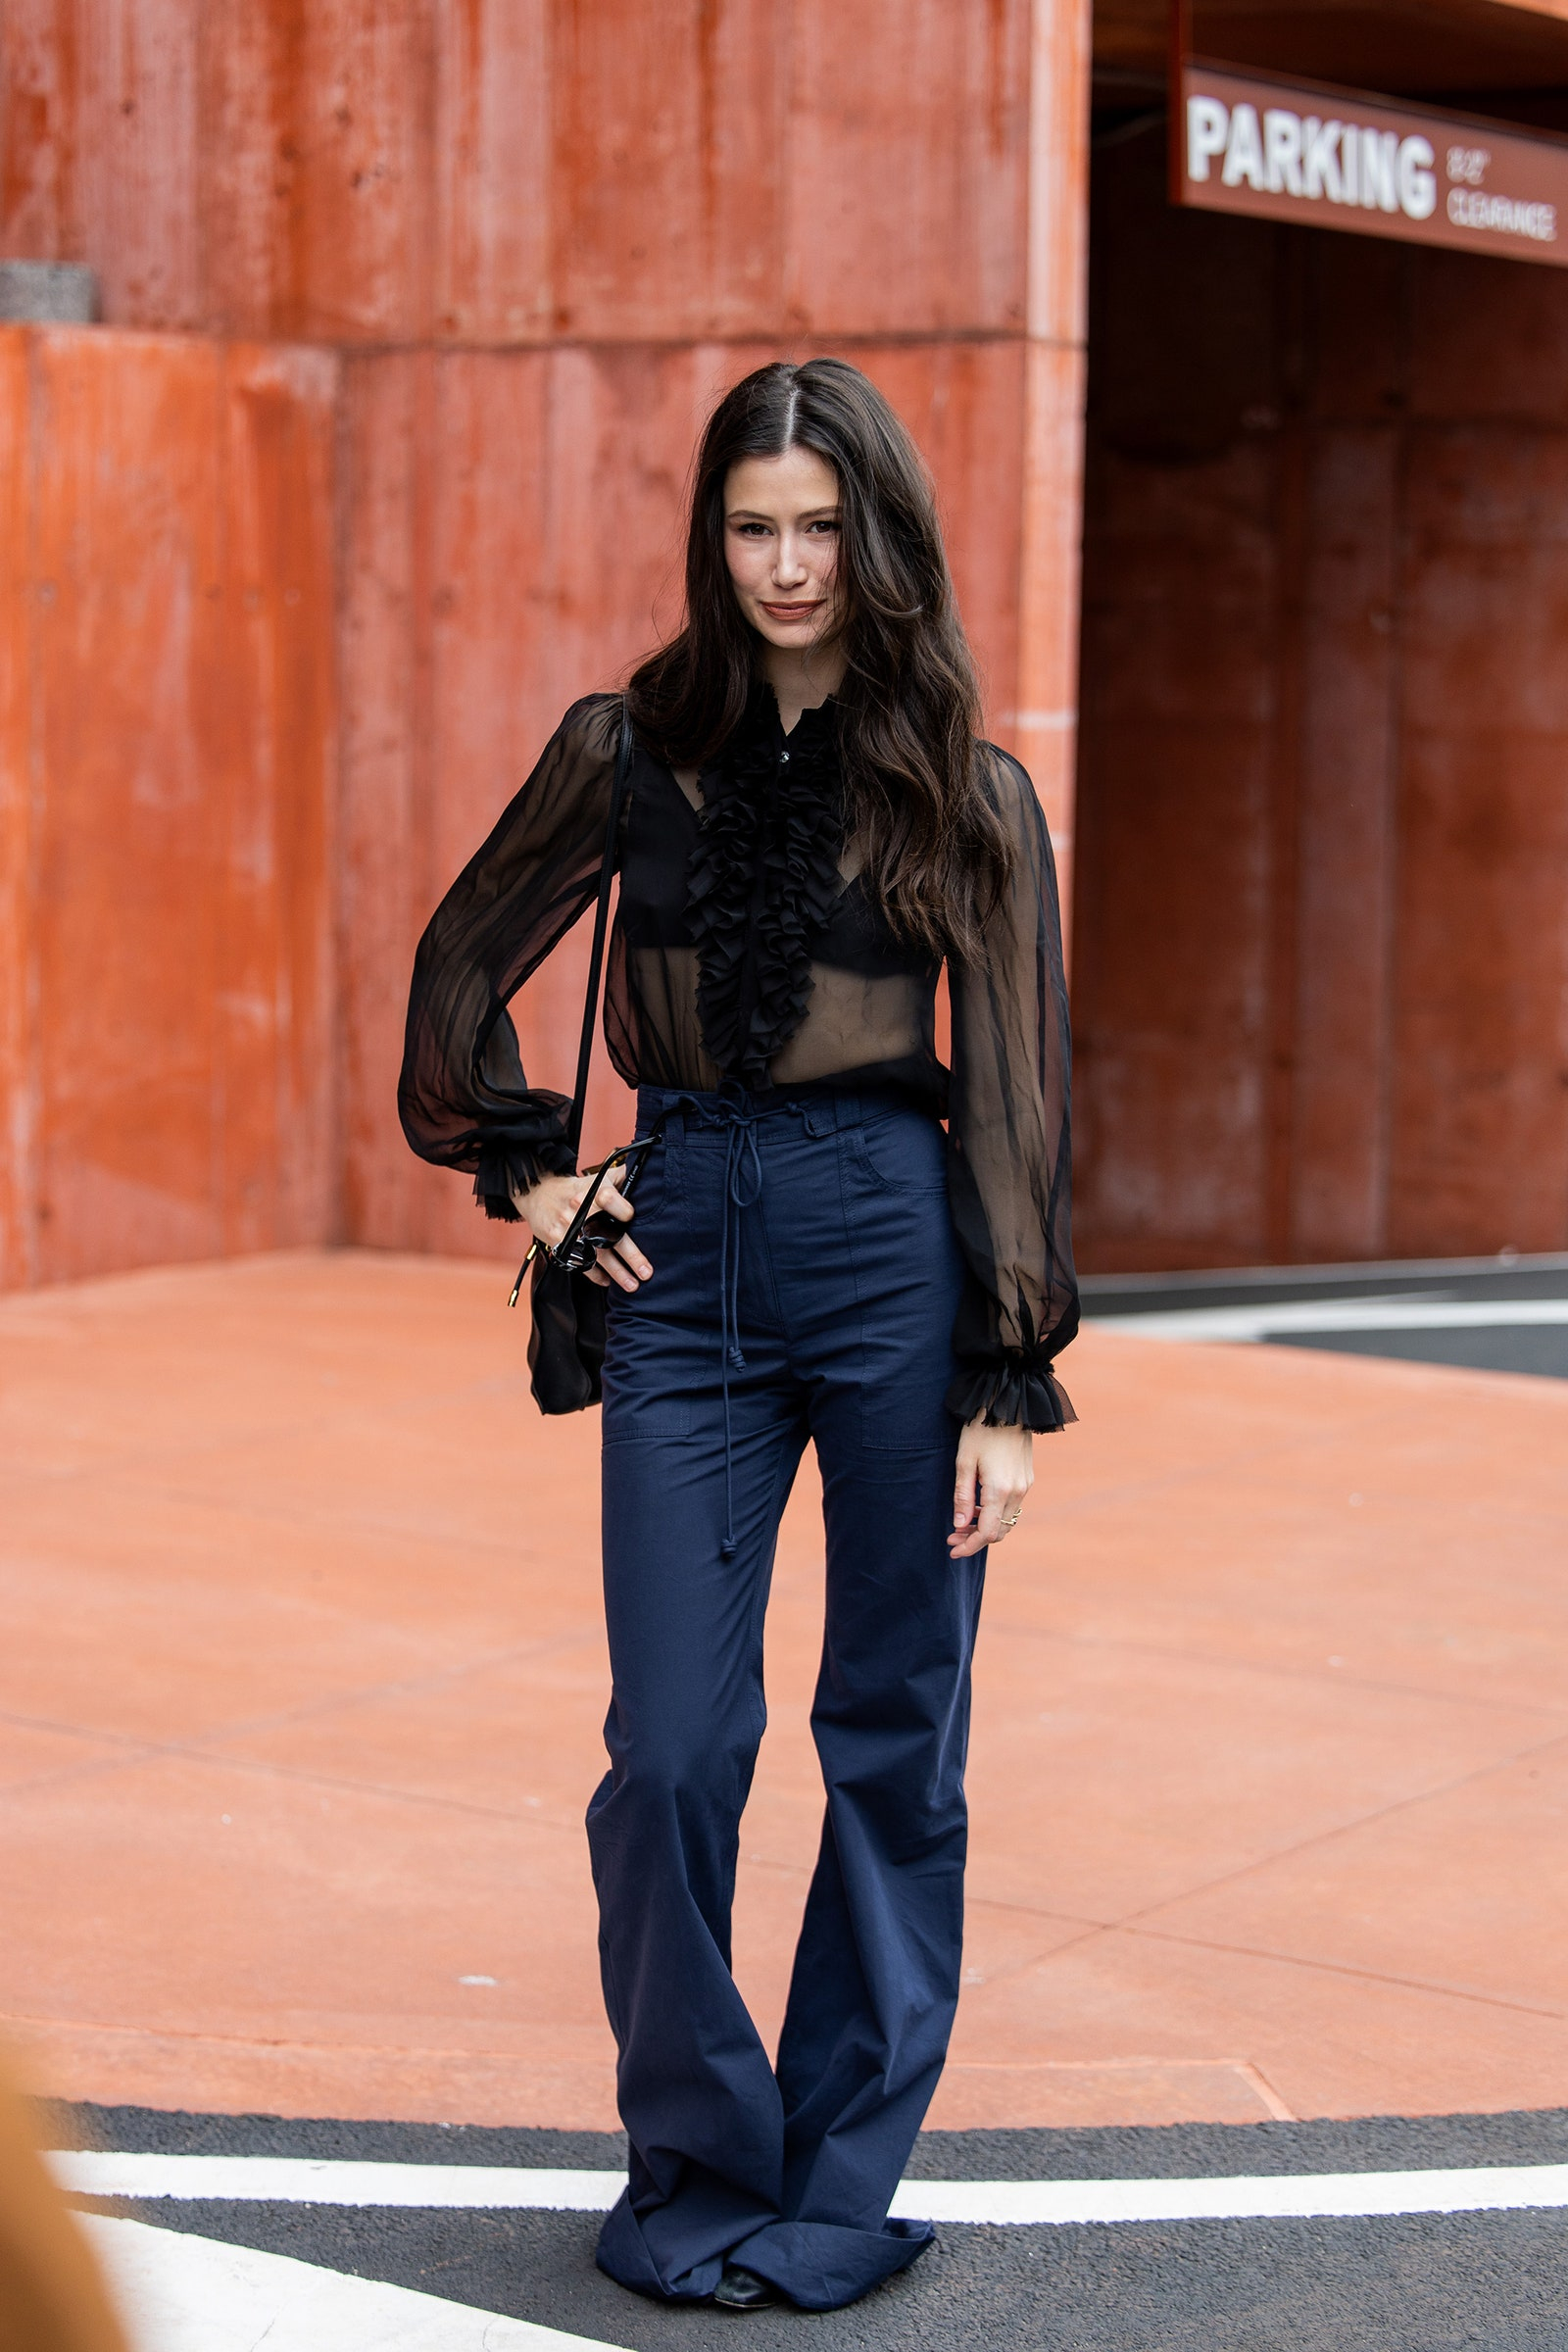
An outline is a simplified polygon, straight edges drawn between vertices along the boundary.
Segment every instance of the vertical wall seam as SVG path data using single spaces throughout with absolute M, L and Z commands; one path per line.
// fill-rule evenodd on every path
M 1310 250 L 1299 233 L 1284 227 L 1276 232 L 1283 426 L 1276 443 L 1274 621 L 1275 703 L 1269 763 L 1267 924 L 1264 952 L 1266 969 L 1263 1241 L 1274 1262 L 1289 1262 L 1296 1254 L 1295 1210 L 1301 867 L 1300 845 L 1304 723 L 1304 593 L 1308 533 L 1306 510 L 1311 432 L 1301 377 L 1307 341 L 1304 318 Z
M 330 428 L 326 436 L 327 487 L 327 555 L 331 569 L 331 633 L 327 666 L 332 707 L 325 855 L 326 929 L 329 963 L 323 1018 L 328 1059 L 325 1151 L 327 1160 L 323 1238 L 330 1247 L 347 1244 L 348 1072 L 345 975 L 348 968 L 346 884 L 348 836 L 345 657 L 347 573 L 350 539 L 345 487 L 349 479 L 349 368 L 341 352 L 330 352 L 331 387 Z
M 1405 650 L 1408 619 L 1408 539 L 1411 369 L 1415 259 L 1406 248 L 1399 257 L 1396 353 L 1396 386 L 1400 402 L 1396 425 L 1392 524 L 1389 683 L 1381 818 L 1385 849 L 1381 934 L 1382 961 L 1374 1154 L 1377 1254 L 1387 1255 L 1393 1244 L 1393 1174 L 1396 1111 L 1396 1033 L 1400 937 L 1402 757 L 1405 715 Z
M 433 724 L 435 690 L 432 613 L 435 476 L 442 453 L 438 432 L 442 371 L 440 356 L 428 347 L 414 360 L 410 467 L 410 624 L 412 664 L 410 774 L 411 837 L 416 849 L 410 882 L 426 912 L 450 877 L 434 873 L 436 828 Z M 416 1215 L 418 1248 L 429 1248 L 427 1194 L 421 1191 Z M 414 929 L 422 929 L 422 914 Z
M 43 1057 L 41 966 L 38 910 L 42 906 L 43 848 L 47 786 L 43 702 L 42 608 L 39 594 L 41 480 L 44 458 L 43 394 L 39 333 L 32 329 L 26 336 L 27 461 L 24 499 L 26 533 L 24 589 L 26 612 L 25 678 L 24 684 L 28 771 L 25 783 L 26 927 L 22 966 L 24 1086 L 21 1113 L 19 1207 L 22 1230 L 22 1279 L 24 1287 L 34 1287 L 42 1280 L 40 1220 L 43 1212 L 42 1129 Z
M 233 1250 L 235 1224 L 242 1225 L 228 1188 L 228 1106 L 233 1048 L 233 1013 L 229 1004 L 228 931 L 235 882 L 237 814 L 234 807 L 235 775 L 226 756 L 215 760 L 204 710 L 196 719 L 197 739 L 203 746 L 203 795 L 217 793 L 220 805 L 210 821 L 218 847 L 220 869 L 219 903 L 226 918 L 219 928 L 216 972 L 218 1001 L 212 1025 L 213 1053 L 209 1099 L 210 1133 L 208 1158 L 211 1218 L 220 1253 L 228 1255 Z M 230 657 L 231 633 L 237 625 L 243 635 L 244 589 L 235 569 L 236 540 L 243 546 L 243 536 L 232 531 L 230 507 L 235 485 L 233 393 L 230 346 L 219 343 L 211 375 L 211 432 L 215 452 L 213 523 L 217 576 L 223 590 L 218 608 L 226 661 Z M 273 1080 L 272 1116 L 276 1117 L 276 970 L 272 972 Z M 199 703 L 203 700 L 198 649 L 190 690 Z M 247 749 L 256 714 L 247 708 Z M 277 1168 L 270 1169 L 275 1210 Z M 275 808 L 270 810 L 270 829 L 275 829 Z

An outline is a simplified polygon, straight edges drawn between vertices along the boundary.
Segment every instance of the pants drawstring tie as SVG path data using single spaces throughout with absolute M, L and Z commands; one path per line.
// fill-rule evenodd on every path
M 755 1204 L 762 1192 L 763 1172 L 755 1133 L 756 1114 L 751 1105 L 725 1102 L 721 1107 L 729 1131 L 722 1198 L 720 1249 L 720 1311 L 721 1384 L 724 1439 L 725 1529 L 720 1555 L 732 1558 L 737 1545 L 734 1519 L 730 1373 L 746 1367 L 739 1333 L 739 1295 L 741 1264 L 740 1211 Z

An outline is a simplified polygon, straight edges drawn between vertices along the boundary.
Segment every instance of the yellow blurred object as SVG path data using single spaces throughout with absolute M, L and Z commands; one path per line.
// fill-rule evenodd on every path
M 8 2082 L 0 2082 L 0 2352 L 128 2352 L 89 2247 L 41 2161 L 23 2102 Z

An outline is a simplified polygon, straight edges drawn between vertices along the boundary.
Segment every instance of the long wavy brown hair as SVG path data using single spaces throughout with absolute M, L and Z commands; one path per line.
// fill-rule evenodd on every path
M 976 746 L 980 702 L 973 662 L 956 606 L 932 485 L 911 438 L 885 398 L 862 372 L 842 359 L 820 358 L 802 364 L 776 362 L 748 375 L 722 398 L 707 425 L 696 460 L 685 563 L 686 625 L 632 675 L 628 689 L 629 712 L 643 737 L 674 765 L 701 765 L 713 758 L 742 719 L 758 671 L 760 641 L 741 612 L 724 558 L 724 493 L 729 470 L 740 462 L 805 446 L 832 466 L 840 491 L 839 569 L 847 670 L 837 696 L 841 760 L 865 878 L 899 937 L 938 954 L 975 955 L 981 927 L 1011 871 L 1010 852 Z

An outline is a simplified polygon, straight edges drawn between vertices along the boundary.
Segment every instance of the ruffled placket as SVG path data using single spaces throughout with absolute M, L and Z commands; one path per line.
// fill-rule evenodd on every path
M 699 840 L 688 870 L 687 928 L 698 953 L 697 1007 L 706 1051 L 722 1073 L 758 1093 L 770 1087 L 772 1061 L 804 1021 L 812 991 L 812 948 L 843 887 L 840 865 L 844 832 L 843 793 L 831 703 L 803 713 L 795 729 L 785 738 L 770 688 L 755 694 L 745 721 L 715 762 L 699 774 L 702 808 Z

